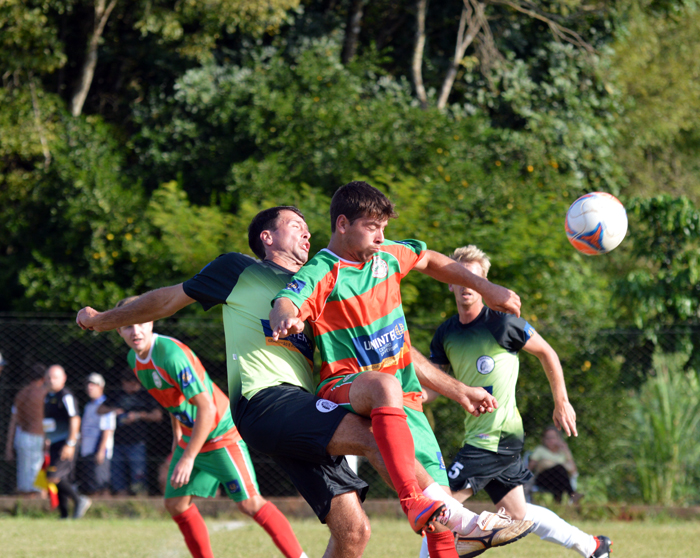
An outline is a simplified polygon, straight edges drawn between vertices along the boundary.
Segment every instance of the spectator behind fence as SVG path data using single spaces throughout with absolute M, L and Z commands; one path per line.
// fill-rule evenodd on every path
M 119 495 L 146 493 L 146 466 L 147 460 L 146 443 L 148 424 L 161 421 L 163 416 L 159 405 L 142 386 L 132 371 L 128 369 L 123 372 L 121 379 L 122 389 L 108 396 L 98 409 L 98 413 L 104 414 L 112 411 L 116 413 L 117 425 L 114 436 L 114 450 L 111 466 L 111 482 L 113 493 Z
M 116 414 L 112 412 L 100 415 L 96 410 L 107 400 L 104 394 L 105 380 L 101 374 L 94 372 L 87 377 L 86 391 L 91 401 L 85 405 L 81 426 L 81 433 L 80 456 L 78 463 L 77 479 L 81 491 L 88 494 L 104 494 L 109 490 L 110 476 L 110 464 L 113 452 L 114 441 L 113 437 L 116 426 Z
M 59 365 L 51 365 L 46 372 L 46 382 L 48 390 L 44 400 L 44 432 L 50 443 L 49 451 L 50 463 L 47 473 L 47 481 L 56 484 L 58 491 L 59 511 L 62 519 L 68 518 L 68 501 L 72 500 L 74 504 L 73 519 L 80 519 L 91 505 L 91 500 L 84 496 L 79 496 L 72 484 L 74 475 L 76 451 L 81 422 L 76 401 L 71 391 L 65 387 L 67 377 L 64 368 Z
M 0 353 L 0 374 L 1 376 L 4 369 L 4 368 L 7 364 L 7 361 L 4 360 L 2 353 Z
M 582 495 L 576 492 L 572 484 L 571 478 L 577 475 L 577 468 L 567 444 L 555 426 L 550 426 L 545 429 L 542 438 L 542 444 L 537 446 L 530 455 L 528 466 L 536 476 L 534 484 L 544 491 L 552 493 L 557 502 L 561 502 L 563 493 L 567 493 L 575 503 Z
M 28 374 L 29 383 L 20 390 L 15 397 L 8 431 L 5 452 L 5 458 L 9 461 L 17 457 L 17 493 L 33 496 L 39 495 L 42 491 L 33 485 L 42 466 L 44 458 L 44 433 L 42 424 L 44 416 L 44 399 L 46 392 L 44 381 L 45 366 L 41 364 L 34 364 Z M 0 363 L 5 363 L 0 354 Z

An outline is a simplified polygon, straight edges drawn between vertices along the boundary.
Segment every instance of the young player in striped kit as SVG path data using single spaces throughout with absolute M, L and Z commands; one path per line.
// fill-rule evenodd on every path
M 286 558 L 306 558 L 287 520 L 274 504 L 264 499 L 259 493 L 256 477 L 246 444 L 241 438 L 232 419 L 228 397 L 214 384 L 198 358 L 188 346 L 173 338 L 153 333 L 153 322 L 120 327 L 117 331 L 131 349 L 127 357 L 130 367 L 148 392 L 170 413 L 174 439 L 173 452 L 165 495 L 165 506 L 177 524 L 193 557 L 209 558 L 213 555 L 206 526 L 196 506 L 192 502 L 192 496 L 211 497 L 216 495 L 220 482 L 229 497 L 235 501 L 239 510 L 252 518 L 263 527 Z M 127 304 L 138 297 L 121 300 L 117 307 Z
M 338 189 L 331 202 L 331 240 L 328 247 L 312 258 L 277 296 L 269 319 L 274 339 L 303 331 L 305 319 L 311 324 L 322 357 L 321 382 L 317 391 L 319 396 L 356 413 L 371 418 L 374 436 L 410 524 L 417 533 L 427 531 L 428 545 L 433 558 L 456 556 L 453 534 L 448 530 L 432 532 L 427 528 L 432 520 L 444 522 L 473 541 L 474 557 L 490 546 L 499 546 L 519 539 L 532 529 L 532 522 L 513 521 L 507 516 L 485 513 L 479 518 L 448 497 L 448 482 L 439 446 L 422 411 L 422 390 L 411 361 L 411 346 L 401 302 L 400 282 L 413 268 L 442 281 L 468 285 L 479 290 L 496 306 L 507 311 L 518 312 L 520 304 L 516 294 L 470 273 L 441 254 L 427 250 L 424 243 L 414 240 L 394 242 L 385 239 L 383 233 L 389 219 L 395 217 L 393 204 L 380 192 L 365 182 L 352 182 Z M 485 390 L 473 390 L 477 409 L 467 409 L 477 414 L 494 407 L 494 401 Z M 422 491 L 415 473 L 414 455 L 436 482 Z M 451 514 L 459 514 L 458 522 L 450 523 Z

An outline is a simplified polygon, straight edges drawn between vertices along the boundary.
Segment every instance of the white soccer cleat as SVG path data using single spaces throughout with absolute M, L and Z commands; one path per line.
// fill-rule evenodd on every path
M 456 550 L 461 558 L 470 558 L 481 554 L 490 548 L 512 543 L 522 538 L 532 531 L 534 523 L 528 520 L 514 520 L 505 512 L 505 508 L 501 508 L 497 513 L 482 512 L 477 520 L 477 524 L 469 533 L 456 535 Z

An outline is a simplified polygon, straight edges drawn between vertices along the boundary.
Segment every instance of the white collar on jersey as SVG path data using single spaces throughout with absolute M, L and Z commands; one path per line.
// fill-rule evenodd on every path
M 347 263 L 355 265 L 362 265 L 362 262 L 353 261 L 342 258 L 327 248 L 324 248 L 320 250 L 322 251 L 326 251 L 339 260 L 345 263 Z
M 137 362 L 144 364 L 148 363 L 151 359 L 151 357 L 155 343 L 156 339 L 160 336 L 156 333 L 153 333 L 151 346 L 150 346 L 147 358 L 143 359 L 139 358 L 138 354 L 134 351 L 135 357 Z

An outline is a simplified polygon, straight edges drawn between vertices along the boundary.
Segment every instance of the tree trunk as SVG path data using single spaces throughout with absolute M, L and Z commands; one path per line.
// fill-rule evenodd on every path
M 357 49 L 358 40 L 361 29 L 361 23 L 363 15 L 363 9 L 366 0 L 353 0 L 348 17 L 343 48 L 341 56 L 341 60 L 344 65 L 351 61 L 355 56 Z
M 98 57 L 98 46 L 108 19 L 118 0 L 111 0 L 109 4 L 105 8 L 106 0 L 96 0 L 95 5 L 95 22 L 93 32 L 88 43 L 87 53 L 84 61 L 79 82 L 71 101 L 71 112 L 73 116 L 80 116 L 93 79 Z
M 51 155 L 45 133 L 43 128 L 38 99 L 34 82 L 34 77 L 30 75 L 29 85 L 31 94 L 35 125 L 38 132 L 44 158 L 44 169 L 46 170 L 50 166 L 51 160 Z
M 437 105 L 438 109 L 443 109 L 446 105 L 459 68 L 467 48 L 474 40 L 481 29 L 484 19 L 484 4 L 475 0 L 464 0 L 464 7 L 461 15 L 455 50 L 455 55 L 450 65 L 442 86 Z
M 425 31 L 425 24 L 427 8 L 427 0 L 416 0 L 416 16 L 417 22 L 414 49 L 412 63 L 412 75 L 416 94 L 421 103 L 421 108 L 426 109 L 428 105 L 427 98 L 422 76 L 422 61 L 426 38 Z

